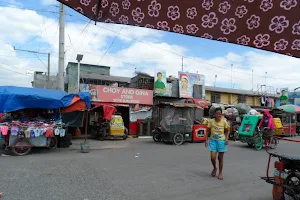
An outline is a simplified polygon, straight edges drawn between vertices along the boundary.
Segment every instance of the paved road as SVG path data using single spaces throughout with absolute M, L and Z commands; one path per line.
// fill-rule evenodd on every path
M 220 181 L 215 178 L 210 177 L 211 167 L 209 161 L 209 155 L 203 144 L 185 144 L 181 146 L 175 146 L 155 143 L 151 140 L 143 139 L 131 139 L 126 141 L 105 141 L 125 147 L 117 149 L 94 150 L 87 154 L 83 154 L 76 150 L 65 149 L 61 150 L 54 150 L 40 149 L 25 157 L 0 157 L 0 191 L 4 196 L 4 200 L 109 200 L 194 200 L 198 199 L 205 200 L 251 200 L 271 200 L 271 186 L 258 178 L 264 175 L 267 162 L 267 153 L 262 150 L 258 152 L 239 142 L 231 142 L 228 152 L 225 156 L 224 180 Z M 299 144 L 293 143 L 281 142 L 277 150 L 295 154 L 300 152 Z

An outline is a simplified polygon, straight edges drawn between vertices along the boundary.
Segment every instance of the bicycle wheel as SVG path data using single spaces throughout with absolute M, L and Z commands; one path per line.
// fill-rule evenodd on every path
M 258 135 L 254 137 L 254 143 L 255 141 L 254 146 L 256 150 L 261 150 L 263 146 L 263 140 L 261 136 L 259 135 Z

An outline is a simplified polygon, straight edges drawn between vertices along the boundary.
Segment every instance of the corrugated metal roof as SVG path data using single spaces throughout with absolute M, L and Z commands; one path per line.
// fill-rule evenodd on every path
M 240 94 L 246 95 L 257 96 L 262 96 L 262 95 L 255 91 L 247 90 L 234 89 L 228 88 L 223 88 L 217 87 L 207 86 L 205 87 L 206 91 L 218 92 L 223 93 Z M 270 94 L 265 94 L 268 96 L 272 96 L 279 97 L 278 95 L 269 93 Z
M 197 108 L 202 109 L 204 108 L 200 105 L 196 104 L 182 103 L 177 103 L 165 102 L 161 102 L 157 104 L 154 106 L 162 107 L 171 106 L 179 108 Z
M 81 71 L 80 76 L 82 78 L 98 80 L 110 81 L 115 82 L 120 82 L 129 83 L 131 82 L 131 78 L 125 77 L 114 76 L 102 75 L 97 74 L 89 72 L 83 71 Z

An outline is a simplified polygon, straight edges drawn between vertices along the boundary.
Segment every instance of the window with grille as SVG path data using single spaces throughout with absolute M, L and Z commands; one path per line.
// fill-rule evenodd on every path
M 246 96 L 244 95 L 238 95 L 238 103 L 246 103 Z
M 220 95 L 221 97 L 220 93 L 217 93 L 215 92 L 211 94 L 211 102 L 216 103 L 220 103 L 221 102 L 220 99 Z

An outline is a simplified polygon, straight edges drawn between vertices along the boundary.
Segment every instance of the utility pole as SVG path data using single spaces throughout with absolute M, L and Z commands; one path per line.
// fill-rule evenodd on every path
M 183 56 L 182 58 L 182 73 L 183 71 Z
M 231 88 L 233 88 L 233 84 L 232 75 L 232 70 L 233 64 L 231 64 Z
M 254 72 L 252 68 L 252 92 L 254 90 L 253 85 L 254 79 L 253 78 L 253 74 Z
M 46 54 L 48 55 L 48 59 L 47 74 L 47 84 L 46 88 L 49 89 L 50 85 L 50 53 L 39 52 L 30 50 L 18 49 L 14 47 L 14 50 L 17 51 L 21 51 L 36 54 L 34 55 L 39 54 Z M 44 64 L 39 58 L 38 59 Z
M 61 2 L 60 4 L 60 8 L 59 27 L 59 52 L 58 69 L 58 89 L 60 90 L 64 90 L 64 58 L 65 54 L 64 49 L 65 41 L 64 43 L 65 35 L 65 13 L 64 6 Z

